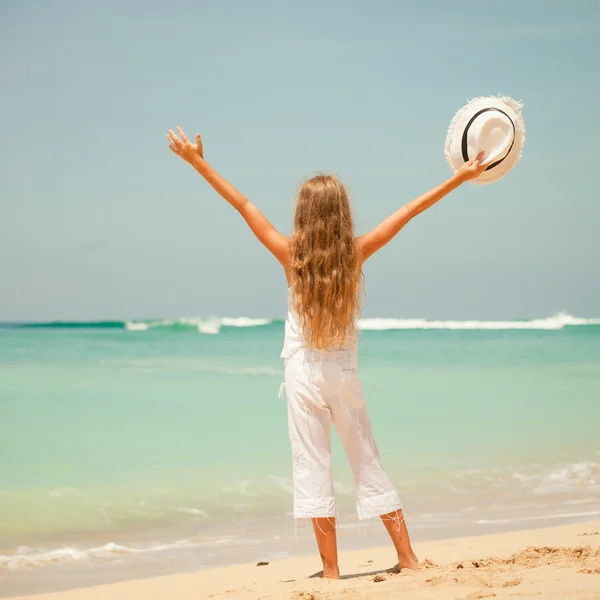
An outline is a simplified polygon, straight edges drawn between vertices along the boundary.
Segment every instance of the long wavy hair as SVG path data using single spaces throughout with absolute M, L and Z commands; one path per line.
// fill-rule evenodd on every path
M 346 189 L 336 177 L 329 175 L 318 175 L 303 183 L 297 198 L 294 222 L 294 232 L 291 239 L 290 281 L 295 311 L 299 317 L 304 336 L 309 346 L 318 349 L 343 348 L 356 340 L 356 320 L 359 314 L 362 278 L 362 264 L 358 254 L 354 230 L 353 217 Z

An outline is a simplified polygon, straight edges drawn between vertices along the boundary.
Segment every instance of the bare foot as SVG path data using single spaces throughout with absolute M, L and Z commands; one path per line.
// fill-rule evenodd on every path
M 330 568 L 323 571 L 320 571 L 310 576 L 310 578 L 319 578 L 336 579 L 340 579 L 339 568 Z
M 409 560 L 405 560 L 399 561 L 395 566 L 388 570 L 388 573 L 399 573 L 403 570 L 407 569 L 412 570 L 420 570 L 420 564 L 415 555 L 413 558 Z

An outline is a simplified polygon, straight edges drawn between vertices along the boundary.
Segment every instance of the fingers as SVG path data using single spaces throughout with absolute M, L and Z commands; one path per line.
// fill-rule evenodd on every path
M 168 130 L 168 133 L 167 138 L 172 145 L 176 146 L 181 143 L 177 136 L 172 130 Z
M 181 141 L 177 137 L 172 130 L 169 130 L 166 138 L 169 143 L 169 148 L 174 154 L 180 155 L 182 148 Z
M 484 157 L 485 153 L 481 151 L 476 158 L 472 159 L 467 163 L 472 173 L 477 177 L 487 168 L 487 165 L 482 165 L 481 163 Z
M 487 165 L 482 164 L 483 160 L 485 156 L 485 154 L 482 150 L 479 154 L 476 161 L 477 169 L 480 171 L 484 171 L 487 167 Z
M 188 143 L 188 140 L 183 131 L 178 125 L 176 128 L 180 135 L 182 140 L 184 143 Z
M 474 167 L 478 169 L 481 165 L 481 161 L 483 160 L 485 154 L 482 150 L 475 159 L 473 159 L 472 163 Z

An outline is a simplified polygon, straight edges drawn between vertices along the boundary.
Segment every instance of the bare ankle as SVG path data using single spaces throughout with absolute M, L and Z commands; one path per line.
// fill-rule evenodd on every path
M 417 557 L 411 549 L 409 553 L 398 554 L 398 569 L 410 569 L 414 570 L 419 569 L 420 565 L 419 561 Z
M 336 565 L 335 567 L 324 567 L 323 572 L 323 578 L 332 579 L 338 579 L 340 578 L 339 569 Z

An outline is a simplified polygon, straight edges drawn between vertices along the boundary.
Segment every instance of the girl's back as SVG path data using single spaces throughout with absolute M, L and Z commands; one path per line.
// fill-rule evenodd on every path
M 362 268 L 354 232 L 353 219 L 346 190 L 339 180 L 329 175 L 317 175 L 303 184 L 297 198 L 294 222 L 294 231 L 290 243 L 290 257 L 288 275 L 294 311 L 300 322 L 306 342 L 309 347 L 320 350 L 344 347 L 356 339 L 355 321 L 358 315 Z
M 328 350 L 348 348 L 355 348 L 356 336 L 356 321 L 360 308 L 360 294 L 362 267 L 354 234 L 353 219 L 347 192 L 339 180 L 329 175 L 319 175 L 305 182 L 298 195 L 295 212 L 294 231 L 290 241 L 290 256 L 288 276 L 288 317 L 286 323 L 284 348 L 281 357 L 288 358 L 299 349 Z

